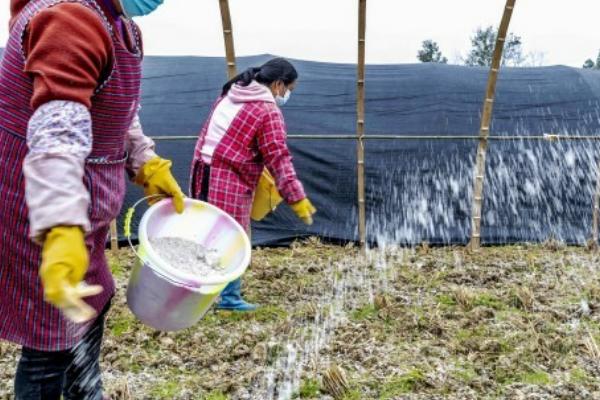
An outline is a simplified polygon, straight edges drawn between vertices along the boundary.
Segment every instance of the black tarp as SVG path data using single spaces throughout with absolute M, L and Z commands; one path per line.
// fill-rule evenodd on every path
M 548 141 L 515 139 L 507 141 L 491 140 L 488 154 L 482 227 L 484 243 L 506 243 L 518 241 L 540 241 L 551 237 L 580 244 L 590 237 L 593 193 L 596 179 L 597 144 L 594 140 Z M 470 231 L 472 177 L 477 141 L 461 139 L 423 140 L 366 140 L 368 237 L 371 243 L 465 243 Z M 368 65 L 366 71 L 366 135 L 477 135 L 488 69 L 432 64 L 403 65 Z M 499 78 L 491 134 L 517 136 L 550 133 L 593 136 L 599 133 L 600 72 L 561 66 L 536 68 L 502 68 Z M 262 245 L 286 244 L 298 236 L 317 235 L 332 241 L 357 240 L 356 181 L 356 141 L 344 139 L 328 140 L 289 139 L 299 175 L 319 211 L 313 226 L 307 228 L 298 222 L 286 206 L 281 206 L 275 214 L 253 227 L 253 242 Z M 226 78 L 223 58 L 193 57 L 145 57 L 141 119 L 147 134 L 157 136 L 196 135 Z M 299 84 L 284 112 L 289 132 L 293 134 L 354 134 L 356 121 L 356 65 L 292 60 L 300 75 Z M 194 141 L 159 141 L 158 153 L 174 160 L 174 171 L 182 186 L 187 186 Z M 240 57 L 238 64 L 240 69 L 261 64 L 271 56 Z M 142 195 L 139 190 L 131 188 L 128 194 L 126 207 Z

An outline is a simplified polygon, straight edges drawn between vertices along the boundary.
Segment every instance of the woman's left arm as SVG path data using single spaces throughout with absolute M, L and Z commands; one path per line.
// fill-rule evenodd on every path
M 155 153 L 155 145 L 153 140 L 145 135 L 138 115 L 136 115 L 128 132 L 127 146 L 126 147 L 129 155 L 127 163 L 127 170 L 132 177 L 135 183 L 143 187 L 145 195 L 152 197 L 148 200 L 151 205 L 161 199 L 152 196 L 158 195 L 162 195 L 173 198 L 173 203 L 176 210 L 179 213 L 183 212 L 184 206 L 184 195 L 179 185 L 172 174 L 171 170 L 172 162 L 161 158 Z
M 299 180 L 292 162 L 292 156 L 287 145 L 287 139 L 286 128 L 282 113 L 276 105 L 268 103 L 266 112 L 263 116 L 262 125 L 262 129 L 257 138 L 259 150 L 263 157 L 265 164 L 275 179 L 279 191 L 288 204 L 292 204 L 304 199 L 306 195 L 302 184 Z
M 128 132 L 127 144 L 126 148 L 128 153 L 127 170 L 131 177 L 136 176 L 144 164 L 153 158 L 157 157 L 155 150 L 155 144 L 153 140 L 144 134 L 138 113 L 136 114 Z

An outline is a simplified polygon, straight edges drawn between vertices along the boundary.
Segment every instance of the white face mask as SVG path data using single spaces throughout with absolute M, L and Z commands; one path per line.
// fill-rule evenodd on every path
M 286 89 L 286 91 L 283 97 L 279 95 L 279 94 L 275 96 L 275 100 L 277 105 L 281 107 L 285 105 L 288 101 L 291 95 L 291 91 L 288 89 Z

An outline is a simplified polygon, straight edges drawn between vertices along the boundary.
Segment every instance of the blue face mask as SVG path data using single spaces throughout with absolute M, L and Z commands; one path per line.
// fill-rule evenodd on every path
M 122 8 L 126 16 L 131 18 L 134 17 L 144 16 L 149 14 L 156 10 L 165 0 L 120 0 Z

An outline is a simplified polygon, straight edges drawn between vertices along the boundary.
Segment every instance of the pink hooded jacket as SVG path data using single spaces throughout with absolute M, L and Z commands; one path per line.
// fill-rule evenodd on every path
M 238 221 L 243 227 L 248 228 L 250 223 L 250 212 L 256 187 L 264 167 L 267 167 L 275 179 L 279 192 L 289 205 L 306 198 L 302 184 L 298 179 L 292 161 L 292 157 L 287 146 L 286 129 L 282 113 L 268 88 L 256 82 L 252 82 L 247 86 L 233 85 L 228 94 L 218 99 L 209 118 L 203 128 L 196 146 L 192 168 L 191 195 L 197 199 L 200 195 L 203 178 L 203 165 L 211 165 L 209 185 L 208 201 L 226 211 Z

